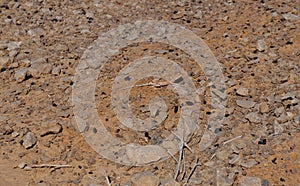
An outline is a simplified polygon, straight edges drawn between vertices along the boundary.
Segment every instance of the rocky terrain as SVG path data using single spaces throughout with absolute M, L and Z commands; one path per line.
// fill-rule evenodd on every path
M 30 1 L 17 1 L 1 0 L 0 6 L 0 185 L 122 185 L 218 185 L 267 186 L 276 185 L 299 186 L 300 182 L 300 16 L 300 0 L 251 1 L 247 0 L 236 1 L 232 0 L 158 1 L 133 0 L 53 1 L 34 0 Z M 166 160 L 153 162 L 145 166 L 126 166 L 104 158 L 88 144 L 77 125 L 72 104 L 72 89 L 74 85 L 75 69 L 80 62 L 84 52 L 100 35 L 123 24 L 132 23 L 139 20 L 165 21 L 183 26 L 192 31 L 206 43 L 220 64 L 226 86 L 227 101 L 225 115 L 221 127 L 216 131 L 217 137 L 208 148 L 201 150 L 200 141 L 209 116 L 211 115 L 209 84 L 202 69 L 196 66 L 191 56 L 176 47 L 161 43 L 144 42 L 126 47 L 107 61 L 97 80 L 96 101 L 97 110 L 103 119 L 103 124 L 112 135 L 126 143 L 136 143 L 142 145 L 154 145 L 171 133 L 179 119 L 180 109 L 178 95 L 162 83 L 133 87 L 130 92 L 130 107 L 136 116 L 143 119 L 149 117 L 148 102 L 157 95 L 164 97 L 168 107 L 168 116 L 159 127 L 148 132 L 138 132 L 121 127 L 110 102 L 113 80 L 124 66 L 134 60 L 146 56 L 156 56 L 176 61 L 191 77 L 199 90 L 200 109 L 199 126 L 184 148 Z M 154 80 L 150 78 L 141 80 L 136 84 L 146 84 Z

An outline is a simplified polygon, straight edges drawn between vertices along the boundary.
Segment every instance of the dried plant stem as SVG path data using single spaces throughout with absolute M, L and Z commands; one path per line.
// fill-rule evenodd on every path
M 223 145 L 227 145 L 226 144 L 238 139 L 242 137 L 242 135 L 238 136 L 234 138 L 228 140 L 224 142 L 223 141 Z
M 200 166 L 199 159 L 198 157 L 196 161 L 196 162 L 192 168 L 190 173 L 189 176 L 188 176 L 186 181 L 185 184 L 188 184 L 189 181 L 195 171 L 198 166 Z
M 69 165 L 65 165 L 51 164 L 41 164 L 39 165 L 32 165 L 31 168 L 57 168 L 55 169 L 60 168 L 70 168 L 74 166 Z
M 178 161 L 175 172 L 174 176 L 174 180 L 176 180 L 177 176 L 178 177 L 180 169 L 182 159 L 184 151 L 183 148 L 184 150 L 184 145 L 185 144 L 181 143 L 180 148 L 180 153 Z
M 104 171 L 104 175 L 107 182 L 108 186 L 111 186 L 111 183 L 106 171 Z
M 183 137 L 179 137 L 176 133 L 172 132 L 180 141 L 181 142 L 180 145 L 180 152 L 179 157 L 176 168 L 174 176 L 174 180 L 176 180 L 176 178 L 177 178 L 179 174 L 182 161 L 182 159 L 185 160 L 183 159 L 184 157 L 184 149 L 185 147 L 189 149 L 192 153 L 193 152 L 192 150 L 187 144 L 184 140 Z M 184 173 L 185 171 L 185 167 L 184 168 Z M 184 166 L 185 166 L 185 162 L 184 162 Z M 184 175 L 183 176 L 184 178 Z

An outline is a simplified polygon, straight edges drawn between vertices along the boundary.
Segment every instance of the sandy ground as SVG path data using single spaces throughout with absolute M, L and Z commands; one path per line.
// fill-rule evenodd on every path
M 108 1 L 104 0 L 84 1 L 15 1 L 1 0 L 0 5 L 0 169 L 0 185 L 168 185 L 273 185 L 300 186 L 300 62 L 300 2 L 296 0 L 284 1 L 197 1 Z M 125 166 L 104 158 L 87 143 L 77 126 L 72 103 L 72 87 L 74 83 L 75 70 L 85 50 L 102 34 L 123 24 L 132 23 L 139 20 L 165 21 L 181 25 L 192 31 L 206 43 L 218 61 L 223 74 L 226 86 L 227 101 L 224 119 L 212 144 L 202 152 L 198 147 L 210 114 L 211 97 L 205 72 L 197 66 L 191 56 L 178 48 L 162 43 L 142 42 L 122 48 L 119 53 L 110 58 L 101 70 L 97 82 L 95 96 L 97 110 L 102 119 L 102 123 L 113 136 L 125 143 L 133 143 L 141 145 L 154 145 L 169 135 L 176 126 L 181 112 L 179 95 L 167 86 L 136 86 L 130 90 L 130 108 L 136 117 L 143 119 L 149 117 L 148 102 L 157 95 L 163 97 L 168 107 L 166 119 L 154 130 L 147 132 L 140 132 L 122 127 L 111 105 L 112 82 L 124 66 L 144 56 L 157 56 L 175 61 L 188 73 L 198 89 L 203 90 L 199 93 L 200 107 L 199 125 L 187 144 L 192 149 L 184 148 L 184 155 L 178 174 L 174 180 L 180 152 L 163 161 L 157 161 L 145 166 Z M 151 82 L 154 78 L 145 78 L 135 84 L 143 84 Z

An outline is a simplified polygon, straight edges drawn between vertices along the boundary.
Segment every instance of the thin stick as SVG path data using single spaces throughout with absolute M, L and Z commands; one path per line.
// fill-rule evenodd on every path
M 183 147 L 184 149 L 184 143 L 181 143 L 180 148 L 180 153 L 178 161 L 175 172 L 174 179 L 175 181 L 178 176 L 180 169 L 182 157 L 184 152 Z
M 196 162 L 193 167 L 188 177 L 187 178 L 186 182 L 184 183 L 187 184 L 188 184 L 189 181 L 195 171 L 198 166 L 200 166 L 199 161 L 198 163 L 199 159 L 198 157 L 196 161 Z
M 154 79 L 153 81 L 148 83 L 135 85 L 130 86 L 122 88 L 121 90 L 127 89 L 135 87 L 150 86 L 154 86 L 152 87 L 158 88 L 166 86 L 170 84 L 170 82 L 164 80 L 158 79 Z
M 107 174 L 105 170 L 104 171 L 104 175 L 106 179 L 108 186 L 111 186 L 111 183 Z
M 224 142 L 223 141 L 223 145 L 227 145 L 226 144 L 231 142 L 242 137 L 242 135 L 238 136 L 234 138 L 228 140 Z
M 168 151 L 167 152 L 178 164 L 178 161 L 173 154 Z
M 172 131 L 170 132 L 175 135 L 183 144 L 184 147 L 187 147 L 193 154 L 193 151 L 187 144 L 184 140 L 175 133 Z
M 192 152 L 193 152 L 192 150 L 187 144 L 184 140 L 183 137 L 180 137 L 175 133 L 172 131 L 173 134 L 181 141 L 180 148 L 180 153 L 178 161 L 175 172 L 174 176 L 174 180 L 176 180 L 177 176 L 178 177 L 181 165 L 181 162 L 184 156 L 184 147 L 186 147 Z M 182 136 L 183 136 L 183 130 L 182 132 Z M 184 166 L 184 170 L 185 172 L 185 168 Z
M 61 168 L 70 168 L 74 166 L 68 165 L 64 165 L 50 164 L 41 164 L 39 165 L 32 165 L 31 168 L 56 168 L 54 169 Z
M 186 167 L 185 158 L 185 154 L 183 151 L 183 172 L 182 170 L 183 173 L 181 178 L 181 182 L 183 180 L 186 174 Z
M 211 160 L 217 155 L 215 153 L 211 156 L 210 160 Z

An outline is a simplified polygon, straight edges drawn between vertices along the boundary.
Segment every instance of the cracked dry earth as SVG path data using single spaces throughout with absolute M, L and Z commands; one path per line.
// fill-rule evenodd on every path
M 0 6 L 0 185 L 112 185 L 221 185 L 266 186 L 277 185 L 300 186 L 300 26 L 300 2 L 296 0 L 254 1 L 250 0 L 186 1 L 137 1 L 133 0 L 53 1 L 34 0 L 30 1 L 17 1 L 1 0 Z M 188 144 L 192 151 L 184 148 L 184 155 L 178 176 L 174 179 L 179 153 L 163 161 L 154 162 L 146 166 L 124 166 L 104 158 L 90 147 L 78 130 L 72 107 L 72 87 L 76 68 L 84 51 L 97 39 L 99 35 L 125 23 L 132 23 L 138 20 L 162 20 L 182 25 L 204 40 L 220 63 L 226 84 L 227 101 L 225 117 L 221 127 L 216 131 L 217 137 L 211 146 L 203 151 L 198 148 L 203 130 L 196 130 Z M 134 59 L 149 55 L 162 57 L 179 63 L 201 90 L 199 98 L 201 104 L 199 128 L 205 128 L 210 114 L 210 94 L 205 75 L 201 68 L 195 67 L 195 61 L 187 54 L 175 47 L 161 43 L 144 42 L 122 48 L 119 53 L 108 60 L 97 81 L 96 100 L 97 109 L 104 125 L 113 136 L 127 143 L 136 143 L 142 145 L 156 144 L 173 130 L 180 115 L 180 100 L 176 92 L 164 86 L 159 87 L 147 86 L 133 87 L 130 92 L 130 108 L 136 117 L 143 119 L 149 117 L 148 103 L 156 94 L 164 98 L 168 107 L 168 116 L 156 129 L 144 133 L 122 128 L 110 104 L 111 83 L 122 68 Z M 145 84 L 153 79 L 141 79 L 137 84 Z

